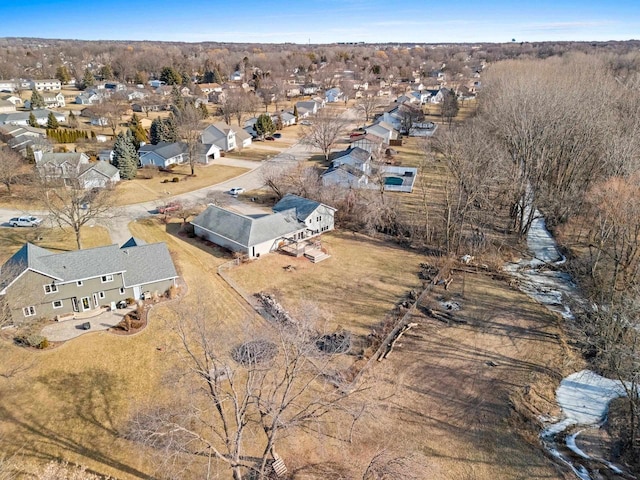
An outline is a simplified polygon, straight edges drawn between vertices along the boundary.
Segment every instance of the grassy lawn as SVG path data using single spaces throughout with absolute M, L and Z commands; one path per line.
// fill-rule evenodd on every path
M 7 378 L 0 376 L 0 445 L 7 454 L 18 452 L 18 459 L 25 463 L 39 463 L 54 459 L 62 459 L 85 465 L 91 470 L 120 479 L 154 478 L 155 468 L 145 450 L 123 439 L 121 435 L 133 411 L 150 400 L 161 403 L 173 393 L 174 385 L 166 380 L 167 372 L 180 361 L 175 340 L 165 320 L 172 318 L 175 304 L 165 303 L 152 308 L 147 328 L 135 336 L 128 337 L 99 332 L 88 334 L 47 351 L 30 351 L 13 346 L 9 340 L 0 338 L 0 370 L 13 365 L 26 365 L 28 369 L 15 376 Z M 174 234 L 179 229 L 177 224 L 164 225 L 154 221 L 132 223 L 132 233 L 148 242 L 167 241 L 177 267 L 189 287 L 186 296 L 178 302 L 202 306 L 211 312 L 211 320 L 220 326 L 220 338 L 231 346 L 256 324 L 256 318 L 216 274 L 216 266 L 229 258 L 197 241 L 185 242 Z M 68 246 L 68 241 L 60 238 L 57 243 L 52 239 L 49 245 Z
M 225 152 L 225 157 L 234 158 L 253 161 L 260 162 L 276 155 L 278 153 L 272 150 L 262 149 L 259 148 L 259 145 L 267 142 L 253 142 L 250 148 L 245 148 L 240 151 Z
M 196 176 L 191 178 L 189 165 L 180 165 L 174 168 L 170 173 L 164 172 L 159 172 L 151 179 L 138 178 L 128 181 L 121 182 L 117 185 L 115 194 L 117 206 L 156 200 L 196 190 L 220 183 L 240 175 L 249 170 L 242 168 L 216 164 L 207 166 L 196 166 Z M 171 182 L 174 177 L 180 178 L 180 182 Z M 162 183 L 165 179 L 170 181 L 167 183 Z
M 39 227 L 37 228 L 8 228 L 0 228 L 0 262 L 3 262 L 21 248 L 24 243 L 29 242 L 46 249 L 54 251 L 67 251 L 77 249 L 74 234 L 70 229 L 50 228 Z M 104 227 L 96 226 L 94 227 L 83 227 L 81 230 L 81 239 L 83 244 L 83 248 L 89 248 L 111 244 L 111 239 L 107 230 Z
M 385 315 L 393 309 L 395 303 L 406 293 L 420 285 L 416 274 L 423 255 L 403 250 L 392 244 L 350 233 L 334 232 L 322 236 L 322 243 L 332 257 L 318 264 L 313 264 L 307 259 L 275 254 L 265 256 L 256 261 L 243 264 L 229 273 L 249 294 L 265 291 L 275 293 L 282 304 L 296 315 L 305 315 L 311 306 L 317 306 L 326 320 L 326 329 L 331 332 L 341 326 L 360 336 L 365 336 L 384 319 Z M 283 267 L 293 265 L 296 270 L 286 271 Z

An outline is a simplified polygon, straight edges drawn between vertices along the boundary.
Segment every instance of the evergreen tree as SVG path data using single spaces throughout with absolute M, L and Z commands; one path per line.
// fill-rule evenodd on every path
M 185 100 L 177 85 L 174 85 L 172 89 L 171 95 L 173 100 L 173 105 L 174 109 L 178 111 L 178 112 L 184 110 L 185 106 Z
M 121 178 L 125 180 L 133 179 L 137 174 L 138 156 L 130 130 L 118 133 L 114 146 L 112 163 L 119 170 Z
M 110 80 L 114 78 L 114 74 L 111 65 L 108 64 L 101 67 L 100 74 L 101 75 L 103 80 Z
M 81 86 L 80 86 L 83 90 L 95 85 L 95 78 L 91 71 L 87 68 L 88 69 L 85 69 L 83 77 L 81 82 Z
M 182 82 L 182 78 L 180 74 L 172 67 L 164 67 L 161 72 L 160 76 L 160 80 L 164 82 L 168 85 L 180 85 Z
M 254 126 L 257 134 L 263 138 L 274 133 L 276 129 L 274 124 L 269 114 L 263 113 L 258 117 L 256 122 Z
M 25 157 L 26 155 L 26 160 L 31 164 L 35 164 L 35 155 L 33 149 L 29 144 L 26 148 Z
M 172 143 L 178 141 L 179 137 L 177 129 L 177 125 L 174 118 L 171 114 L 168 118 L 164 119 L 158 118 L 153 120 L 150 131 L 150 142 L 153 144 L 157 144 L 161 142 L 167 142 Z
M 136 150 L 139 149 L 141 142 L 148 142 L 148 138 L 147 133 L 136 114 L 134 113 L 129 123 L 129 130 L 131 131 L 134 143 Z
M 29 126 L 34 127 L 38 127 L 41 125 L 39 125 L 35 116 L 31 111 L 28 120 L 28 122 Z
M 52 111 L 48 113 L 46 129 L 56 129 L 59 127 L 59 123 L 55 116 L 53 112 Z
M 294 115 L 296 122 L 297 124 L 298 122 L 299 115 L 298 112 L 297 105 L 294 105 L 293 115 Z
M 43 96 L 36 90 L 35 89 L 32 93 L 30 101 L 30 109 L 32 110 L 44 108 L 46 105 Z
M 55 76 L 61 83 L 66 84 L 71 80 L 71 76 L 66 66 L 62 65 L 57 67 Z

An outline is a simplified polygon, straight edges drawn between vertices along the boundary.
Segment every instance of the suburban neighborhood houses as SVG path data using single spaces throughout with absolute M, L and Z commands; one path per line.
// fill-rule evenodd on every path
M 394 32 L 428 38 L 439 22 L 460 37 L 487 21 L 477 8 L 375 2 L 337 5 L 165 5 L 144 6 L 145 16 L 127 4 L 84 5 L 77 13 L 50 5 L 5 5 L 7 36 L 0 44 L 0 480 L 143 480 L 282 480 L 623 479 L 640 478 L 640 366 L 636 359 L 640 348 L 640 179 L 640 40 L 528 41 L 517 24 L 504 42 L 446 43 L 378 41 Z M 528 29 L 527 35 L 584 28 L 569 16 L 552 29 Z M 617 7 L 609 5 L 585 35 L 601 34 Z M 46 38 L 50 32 L 88 37 L 89 32 L 101 41 Z M 39 21 L 38 38 L 14 34 L 13 22 L 29 33 Z M 162 35 L 163 40 L 117 40 L 126 32 L 135 37 Z M 496 15 L 515 15 L 513 7 L 504 6 Z M 91 18 L 90 30 L 83 29 L 81 17 Z

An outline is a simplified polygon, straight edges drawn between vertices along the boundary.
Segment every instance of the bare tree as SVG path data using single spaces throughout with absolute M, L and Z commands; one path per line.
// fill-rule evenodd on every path
M 325 108 L 314 117 L 312 125 L 301 125 L 300 135 L 302 143 L 321 150 L 326 160 L 328 160 L 333 146 L 340 137 L 347 124 L 346 120 L 342 117 L 339 111 Z
M 78 249 L 82 248 L 80 231 L 82 227 L 97 219 L 108 218 L 113 207 L 113 188 L 109 186 L 104 188 L 92 188 L 84 189 L 80 181 L 70 181 L 68 186 L 62 185 L 57 181 L 40 178 L 34 191 L 35 196 L 34 201 L 38 202 L 48 211 L 51 218 L 60 228 L 70 227 L 74 233 Z
M 363 113 L 365 118 L 365 122 L 368 122 L 373 117 L 376 110 L 384 104 L 380 98 L 375 96 L 364 96 L 359 99 L 356 102 L 355 108 L 359 111 Z
M 177 316 L 173 328 L 184 352 L 185 368 L 197 390 L 189 391 L 187 403 L 148 410 L 137 414 L 131 427 L 130 437 L 166 452 L 166 459 L 178 453 L 188 454 L 208 460 L 215 459 L 229 466 L 235 480 L 241 480 L 250 472 L 257 478 L 265 478 L 271 460 L 277 459 L 276 446 L 279 440 L 299 430 L 314 430 L 330 416 L 334 418 L 340 413 L 351 415 L 343 406 L 350 393 L 347 389 L 337 388 L 334 382 L 340 383 L 332 374 L 333 355 L 319 352 L 316 342 L 319 333 L 303 324 L 274 324 L 273 329 L 236 346 L 229 353 L 228 346 L 221 342 L 215 321 L 209 318 L 209 312 L 199 304 L 191 307 L 183 306 Z M 248 451 L 261 452 L 254 458 L 247 456 Z
M 7 189 L 8 194 L 11 195 L 11 186 L 19 175 L 24 164 L 23 158 L 13 150 L 6 146 L 0 146 L 0 181 Z
M 188 159 L 192 176 L 195 174 L 195 165 L 197 164 L 200 155 L 202 126 L 201 127 L 202 117 L 199 109 L 195 107 L 193 103 L 188 103 L 182 109 L 175 111 L 175 117 L 179 135 L 186 144 L 188 152 Z

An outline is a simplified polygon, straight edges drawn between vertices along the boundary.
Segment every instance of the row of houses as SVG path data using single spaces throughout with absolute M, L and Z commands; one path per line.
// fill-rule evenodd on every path
M 0 80 L 0 91 L 5 92 L 12 93 L 24 90 L 33 90 L 41 92 L 46 91 L 59 91 L 62 87 L 60 80 L 56 79 L 11 79 L 9 80 Z

